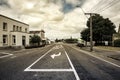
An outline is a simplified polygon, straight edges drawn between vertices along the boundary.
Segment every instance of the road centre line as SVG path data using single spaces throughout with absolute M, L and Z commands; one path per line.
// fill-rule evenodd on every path
M 76 80 L 80 80 L 80 79 L 72 63 L 66 51 L 65 52 L 65 53 L 71 66 L 75 75 L 76 79 Z
M 88 55 L 98 59 L 105 62 L 117 67 L 120 68 L 120 66 L 112 62 L 106 60 L 102 58 L 96 56 L 92 54 L 90 54 L 90 52 L 85 51 L 71 47 L 72 46 L 68 46 L 76 50 L 84 53 Z

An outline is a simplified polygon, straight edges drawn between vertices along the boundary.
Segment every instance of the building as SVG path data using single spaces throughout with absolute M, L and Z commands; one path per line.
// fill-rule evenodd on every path
M 29 25 L 27 24 L 16 20 L 5 16 L 4 15 L 0 15 L 0 47 L 15 46 L 25 46 L 29 45 Z
M 113 41 L 119 39 L 120 39 L 120 26 L 119 24 L 118 32 L 115 34 L 113 34 Z
M 120 26 L 119 24 L 118 32 L 115 34 L 113 34 L 113 47 L 114 45 L 114 41 L 118 39 L 120 39 Z
M 30 39 L 33 35 L 37 35 L 41 38 L 42 42 L 39 44 L 46 44 L 45 31 L 43 30 L 39 30 L 41 31 L 31 31 L 29 32 L 30 36 Z
M 45 31 L 43 30 L 39 30 L 41 31 L 31 31 L 29 32 L 30 36 L 37 35 L 43 40 L 45 40 Z

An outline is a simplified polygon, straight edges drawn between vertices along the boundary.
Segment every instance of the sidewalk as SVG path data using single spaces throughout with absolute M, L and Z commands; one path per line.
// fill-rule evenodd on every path
M 96 53 L 98 55 L 103 56 L 107 58 L 110 58 L 115 60 L 120 61 L 120 48 L 110 47 L 100 46 L 95 47 L 93 49 L 93 53 Z M 90 47 L 84 47 L 80 49 L 87 51 L 90 51 Z
M 116 60 L 120 61 L 120 47 L 111 47 L 101 46 L 97 46 L 99 47 L 94 47 L 94 49 L 98 50 L 102 50 L 106 52 L 101 55 L 103 55 Z
M 93 48 L 98 48 L 103 50 L 114 51 L 120 51 L 120 47 L 116 47 L 104 46 L 96 46 Z

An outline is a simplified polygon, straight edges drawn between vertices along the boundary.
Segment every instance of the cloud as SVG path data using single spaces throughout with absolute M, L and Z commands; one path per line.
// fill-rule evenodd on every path
M 10 6 L 8 2 L 6 1 L 8 0 L 0 0 L 0 6 L 4 6 L 5 7 L 10 8 Z
M 87 12 L 91 10 L 92 8 L 95 9 L 94 6 L 101 0 L 95 1 L 97 0 L 0 0 L 0 14 L 2 14 L 15 19 L 20 20 L 24 22 L 29 24 L 30 26 L 30 30 L 36 30 L 45 29 L 46 33 L 46 36 L 49 38 L 53 37 L 54 39 L 55 37 L 59 38 L 63 37 L 64 38 L 74 35 L 75 37 L 79 36 L 80 31 L 82 31 L 85 27 L 86 29 L 86 23 L 87 19 L 83 13 L 80 7 L 81 7 L 82 7 L 85 12 Z M 117 3 L 116 5 L 101 13 L 100 14 L 104 17 L 109 18 L 117 25 L 118 25 L 120 18 L 120 14 L 119 16 L 120 10 L 120 6 L 119 8 L 120 3 Z M 97 6 L 98 10 L 99 8 L 101 6 Z M 101 5 L 103 5 L 107 4 L 105 3 Z M 78 5 L 79 7 L 77 7 Z M 53 36 L 54 34 L 54 38 Z

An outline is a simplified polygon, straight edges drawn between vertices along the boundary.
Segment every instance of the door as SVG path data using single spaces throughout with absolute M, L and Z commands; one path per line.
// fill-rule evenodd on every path
M 22 45 L 25 46 L 26 44 L 26 37 L 24 36 L 22 36 Z

